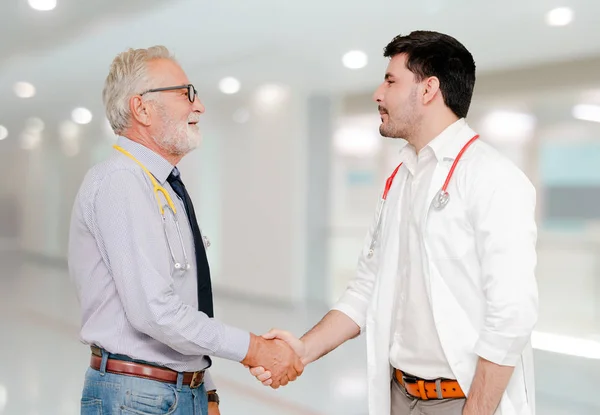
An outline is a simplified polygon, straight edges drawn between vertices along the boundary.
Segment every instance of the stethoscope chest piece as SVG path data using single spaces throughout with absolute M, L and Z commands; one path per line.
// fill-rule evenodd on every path
M 184 264 L 177 262 L 175 263 L 174 264 L 174 268 L 177 270 L 181 270 L 186 271 L 190 269 L 191 267 L 192 266 L 188 263 Z
M 450 196 L 448 192 L 444 189 L 440 189 L 436 195 L 433 201 L 433 207 L 439 210 L 442 209 L 448 204 Z

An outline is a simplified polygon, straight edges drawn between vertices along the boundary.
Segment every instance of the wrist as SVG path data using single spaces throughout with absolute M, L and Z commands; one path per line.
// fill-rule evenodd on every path
M 247 353 L 245 357 L 241 362 L 244 365 L 251 367 L 256 367 L 256 357 L 259 346 L 260 341 L 259 337 L 252 333 L 250 333 L 250 341 Z
M 304 349 L 304 355 L 300 357 L 303 365 L 305 366 L 317 360 L 319 356 L 318 357 L 318 352 L 313 351 L 314 347 L 309 340 L 304 336 L 299 339 L 302 344 Z

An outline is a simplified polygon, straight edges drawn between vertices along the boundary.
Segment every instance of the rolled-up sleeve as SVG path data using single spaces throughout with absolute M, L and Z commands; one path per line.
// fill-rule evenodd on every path
M 99 185 L 93 204 L 96 231 L 99 243 L 104 245 L 105 258 L 115 283 L 116 289 L 129 323 L 137 330 L 165 344 L 184 355 L 210 355 L 236 361 L 243 360 L 248 351 L 250 336 L 248 332 L 222 323 L 184 303 L 174 290 L 174 283 L 171 272 L 168 252 L 160 222 L 147 220 L 156 215 L 154 198 L 147 203 L 138 202 L 154 196 L 144 181 L 129 170 L 118 170 L 105 177 Z
M 476 243 L 482 271 L 482 285 L 486 301 L 485 320 L 475 347 L 475 353 L 485 359 L 500 365 L 512 366 L 516 365 L 524 348 L 530 341 L 532 331 L 537 321 L 538 311 L 538 291 L 535 275 L 537 230 L 535 220 L 536 195 L 534 187 L 522 172 L 512 165 L 499 168 L 502 173 L 486 175 L 485 171 L 493 171 L 493 169 L 482 169 L 483 173 L 475 180 L 474 187 L 470 193 L 473 197 L 470 203 L 470 211 L 475 231 Z

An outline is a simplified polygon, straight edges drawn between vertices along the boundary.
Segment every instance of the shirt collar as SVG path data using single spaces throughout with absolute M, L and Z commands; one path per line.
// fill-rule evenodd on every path
M 422 151 L 433 151 L 438 162 L 446 159 L 453 160 L 464 146 L 475 134 L 475 133 L 468 125 L 465 119 L 461 118 L 449 126 L 431 141 Z M 416 163 L 416 153 L 412 145 L 407 143 L 399 150 L 400 160 L 414 160 Z M 468 152 L 461 157 L 466 160 Z
M 161 156 L 143 145 L 122 136 L 118 137 L 117 145 L 121 147 L 132 155 L 142 164 L 147 168 L 161 185 L 164 185 L 168 177 L 174 169 L 173 165 Z
M 457 136 L 466 125 L 466 122 L 464 118 L 461 118 L 449 126 L 428 144 L 428 145 L 433 151 L 438 161 L 440 161 L 448 155 L 447 152 L 451 146 L 452 142 L 456 141 Z M 453 158 L 457 155 L 453 154 L 452 157 Z
M 411 175 L 414 175 L 417 163 L 417 155 L 414 146 L 413 146 L 407 142 L 401 149 L 399 153 L 403 166 L 407 168 Z

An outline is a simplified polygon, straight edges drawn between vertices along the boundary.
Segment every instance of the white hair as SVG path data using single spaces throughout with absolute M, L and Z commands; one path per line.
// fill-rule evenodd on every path
M 117 55 L 113 61 L 110 67 L 109 73 L 106 79 L 103 91 L 103 100 L 107 118 L 113 130 L 116 134 L 121 134 L 130 126 L 131 118 L 131 112 L 129 106 L 129 101 L 132 96 L 142 93 L 144 89 L 148 87 L 147 71 L 149 62 L 156 59 L 168 59 L 174 61 L 176 60 L 166 47 L 160 45 L 151 47 L 147 49 L 130 49 Z

